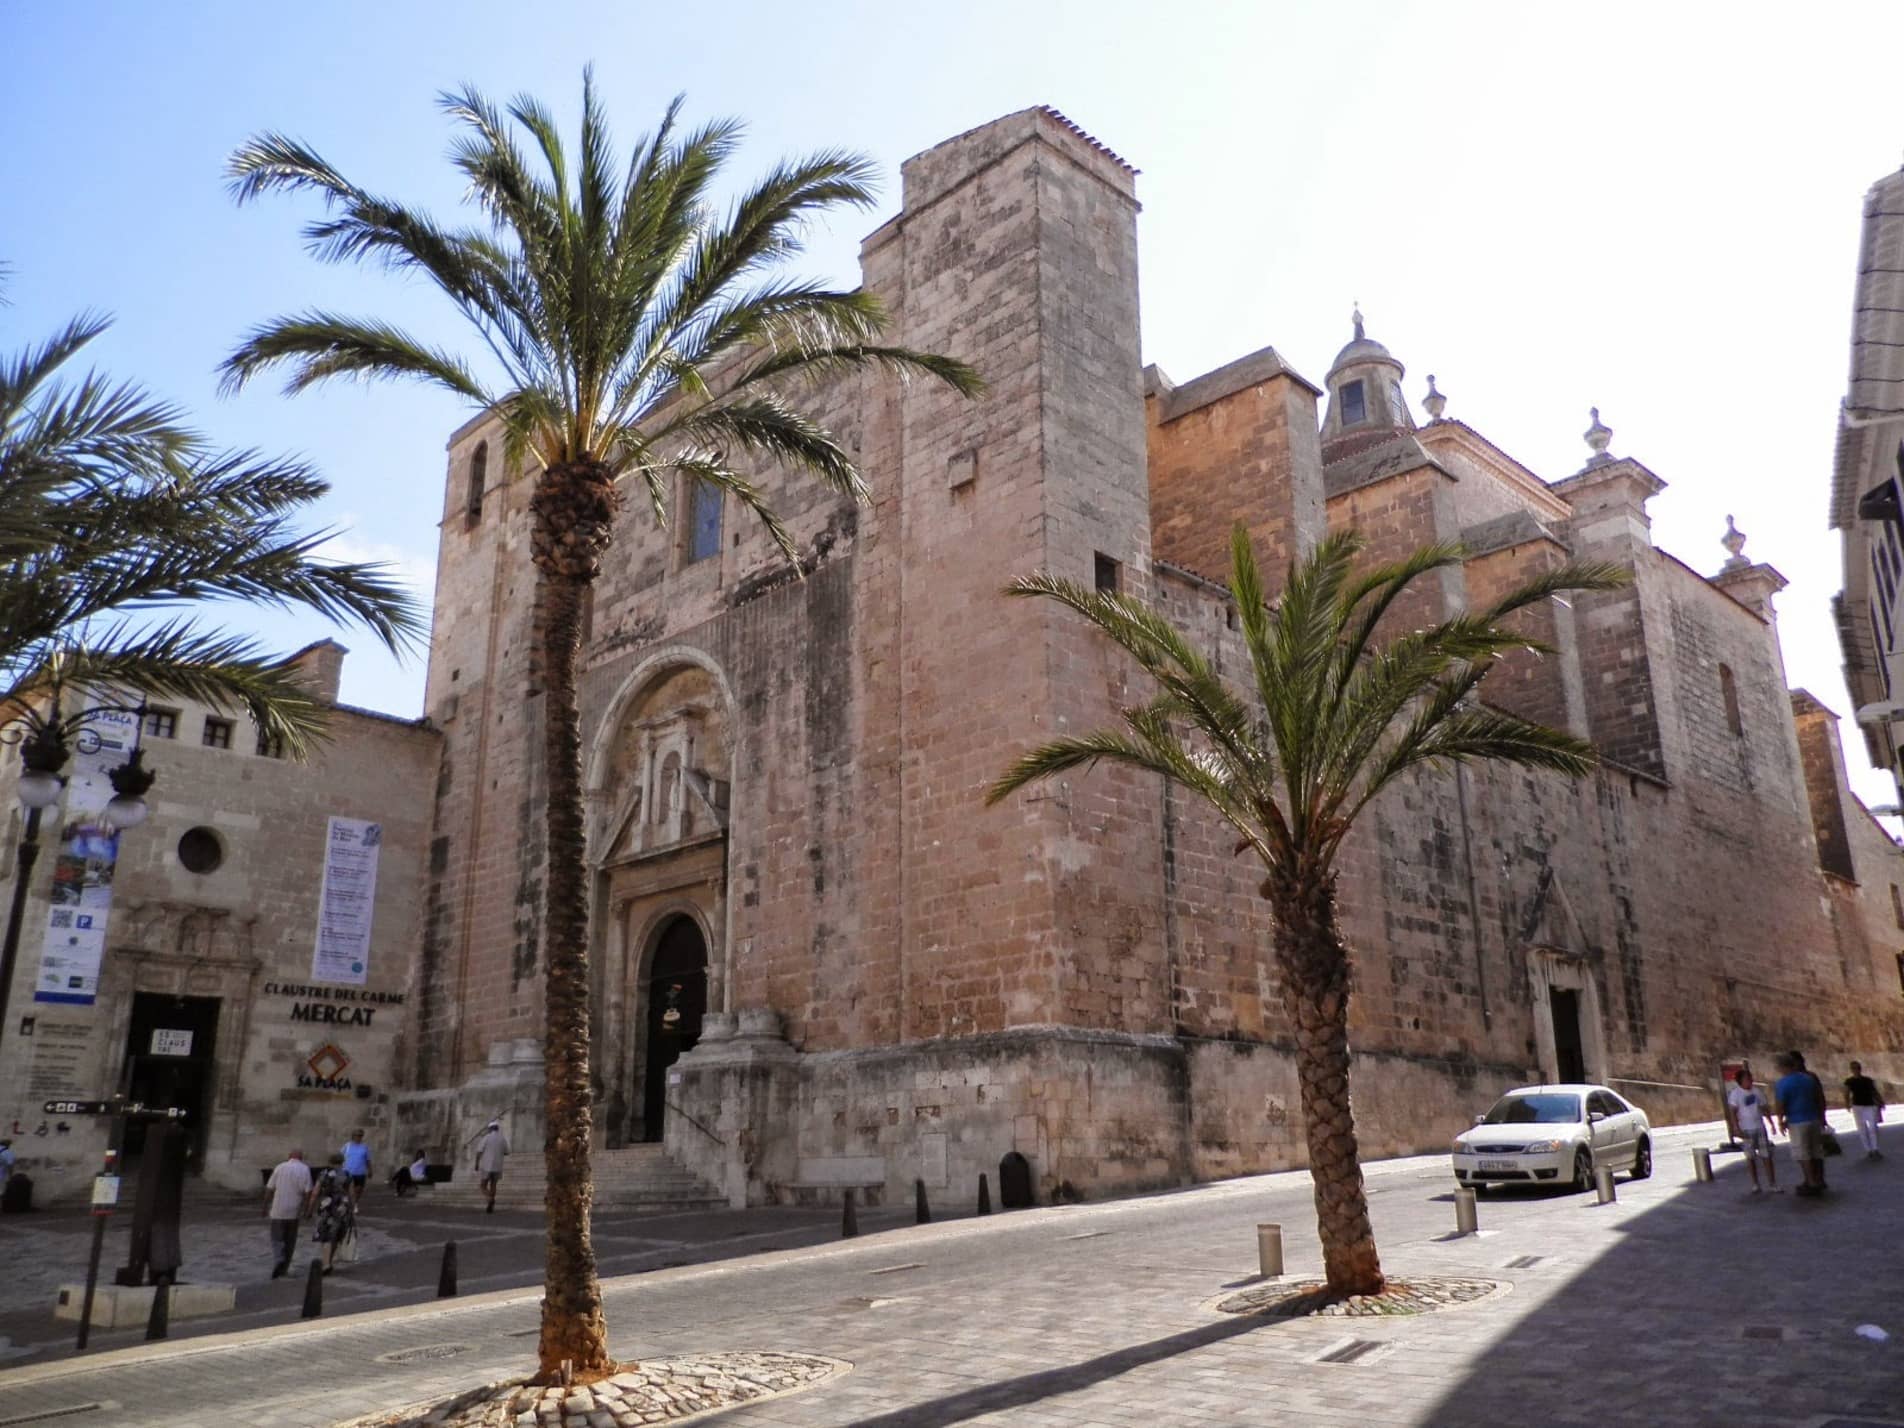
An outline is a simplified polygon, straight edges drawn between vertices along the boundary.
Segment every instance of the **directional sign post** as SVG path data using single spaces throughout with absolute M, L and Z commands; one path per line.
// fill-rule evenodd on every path
M 120 1181 L 117 1171 L 119 1135 L 115 1133 L 111 1138 L 115 1146 L 105 1151 L 103 1169 L 95 1178 L 92 1196 L 93 1233 L 77 1336 L 76 1351 L 83 1351 L 88 1345 L 91 1316 L 106 1225 L 118 1204 Z M 151 1107 L 117 1096 L 104 1100 L 49 1100 L 42 1105 L 44 1114 L 66 1116 L 103 1116 L 133 1119 L 175 1121 L 185 1119 L 187 1112 L 179 1107 Z

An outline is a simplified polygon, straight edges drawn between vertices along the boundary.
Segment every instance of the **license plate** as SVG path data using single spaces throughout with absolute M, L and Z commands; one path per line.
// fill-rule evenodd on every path
M 1491 1172 L 1512 1171 L 1517 1169 L 1517 1163 L 1511 1160 L 1483 1159 L 1478 1162 L 1478 1169 L 1484 1172 Z

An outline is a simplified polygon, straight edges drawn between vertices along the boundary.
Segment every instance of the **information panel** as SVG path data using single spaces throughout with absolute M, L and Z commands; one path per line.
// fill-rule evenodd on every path
M 46 929 L 34 995 L 35 1001 L 89 1005 L 95 1001 L 110 912 L 118 838 L 103 822 L 103 812 L 114 795 L 108 771 L 124 763 L 138 741 L 138 715 L 132 710 L 94 710 L 84 723 L 87 735 L 81 742 L 98 747 L 74 752 L 62 805 L 46 812 L 59 820 Z
M 359 985 L 366 983 L 381 836 L 381 824 L 333 816 L 329 819 L 312 975 L 313 981 Z

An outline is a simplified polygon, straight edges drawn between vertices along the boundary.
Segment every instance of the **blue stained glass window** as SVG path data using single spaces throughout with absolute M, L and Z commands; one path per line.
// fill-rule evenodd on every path
M 688 547 L 688 561 L 695 562 L 718 554 L 721 541 L 723 493 L 717 486 L 695 479 L 690 486 L 690 501 Z

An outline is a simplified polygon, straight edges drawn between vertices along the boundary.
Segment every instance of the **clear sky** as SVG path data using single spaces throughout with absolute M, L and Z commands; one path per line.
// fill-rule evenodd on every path
M 789 152 L 836 144 L 869 151 L 890 176 L 881 213 L 848 217 L 812 245 L 818 270 L 852 282 L 858 239 L 897 206 L 897 163 L 949 135 L 1029 104 L 1051 103 L 1140 168 L 1144 355 L 1182 381 L 1269 342 L 1317 382 L 1348 334 L 1351 302 L 1407 368 L 1411 399 L 1432 371 L 1456 415 L 1552 480 L 1579 469 L 1590 404 L 1614 430 L 1613 452 L 1642 459 L 1670 485 L 1652 504 L 1657 542 L 1705 573 L 1718 567 L 1727 512 L 1792 583 L 1779 602 L 1789 675 L 1847 716 L 1848 763 L 1871 802 L 1894 795 L 1867 767 L 1851 724 L 1828 610 L 1840 556 L 1825 519 L 1836 404 L 1844 389 L 1861 194 L 1904 153 L 1895 59 L 1904 49 L 1904 6 L 1407 4 L 890 3 L 547 4 L 14 3 L 0 9 L 0 255 L 14 270 L 0 347 L 12 351 L 84 307 L 116 314 L 98 362 L 183 403 L 219 441 L 308 454 L 337 488 L 322 519 L 351 529 L 343 548 L 402 561 L 429 590 L 447 435 L 469 413 L 423 389 L 342 387 L 287 400 L 270 384 L 221 400 L 212 369 L 250 322 L 308 304 L 379 313 L 449 337 L 432 293 L 374 273 L 320 266 L 298 246 L 299 207 L 281 199 L 238 211 L 222 191 L 222 161 L 251 132 L 272 127 L 306 139 L 363 185 L 448 212 L 460 199 L 434 95 L 467 80 L 501 98 L 528 89 L 572 121 L 582 65 L 591 60 L 621 133 L 633 137 L 681 90 L 694 117 L 737 113 L 752 124 L 743 172 Z M 344 697 L 406 716 L 420 712 L 421 659 L 399 669 L 356 632 Z M 286 650 L 324 633 L 321 626 L 234 614 Z

